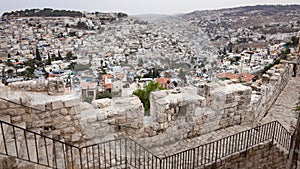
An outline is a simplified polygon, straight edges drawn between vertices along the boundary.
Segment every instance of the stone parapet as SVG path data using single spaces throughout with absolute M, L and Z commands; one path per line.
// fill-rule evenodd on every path
M 49 95 L 60 95 L 64 94 L 65 90 L 64 82 L 63 79 L 59 78 L 48 78 L 47 80 L 43 79 L 32 80 L 30 81 L 25 81 L 9 83 L 8 86 L 10 88 L 13 90 L 21 91 L 34 92 L 44 92 L 48 94 Z

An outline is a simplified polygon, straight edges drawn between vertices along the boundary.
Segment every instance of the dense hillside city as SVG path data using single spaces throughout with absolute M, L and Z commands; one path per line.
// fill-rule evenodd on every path
M 299 40 L 300 20 L 300 6 L 295 5 L 283 6 L 271 6 L 257 6 L 205 11 L 196 11 L 191 13 L 172 16 L 164 15 L 149 16 L 145 15 L 137 16 L 129 16 L 124 13 L 104 13 L 98 12 L 88 13 L 75 11 L 55 10 L 49 8 L 7 12 L 2 15 L 0 25 L 0 55 L 2 71 L 2 82 L 7 84 L 14 81 L 56 77 L 62 77 L 69 88 L 79 92 L 82 87 L 90 86 L 97 92 L 84 96 L 84 100 L 106 97 L 131 95 L 133 91 L 142 88 L 144 84 L 152 80 L 158 81 L 162 87 L 169 88 L 192 85 L 200 87 L 209 82 L 224 78 L 236 82 L 248 83 L 255 79 L 260 78 L 261 74 L 277 62 L 276 60 L 285 58 L 297 49 Z
M 4 12 L 0 19 L 0 169 L 5 168 L 148 168 L 162 169 L 167 168 L 234 168 L 274 168 L 278 169 L 295 168 L 300 165 L 300 157 L 298 152 L 300 145 L 300 117 L 299 113 L 300 83 L 299 69 L 300 61 L 300 5 L 258 5 L 198 11 L 173 15 L 157 14 L 130 15 L 122 11 L 110 12 L 97 11 L 89 12 L 60 9 L 26 9 Z M 77 9 L 88 9 L 82 2 L 75 0 L 71 3 L 83 6 Z M 109 1 L 92 3 L 104 5 Z M 65 2 L 61 1 L 58 5 L 63 8 Z M 169 7 L 177 3 L 173 0 Z M 28 5 L 34 6 L 36 2 L 32 2 Z M 204 5 L 204 0 L 197 4 Z

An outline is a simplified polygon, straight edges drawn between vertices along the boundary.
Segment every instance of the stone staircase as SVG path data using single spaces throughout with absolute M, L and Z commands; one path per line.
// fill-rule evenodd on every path
M 276 122 L 272 122 L 255 128 L 251 128 L 239 126 L 235 126 L 220 130 L 198 137 L 199 138 L 190 139 L 173 144 L 154 149 L 156 153 L 161 152 L 159 156 L 167 162 L 167 166 L 175 167 L 177 165 L 186 167 L 190 168 L 199 167 L 206 164 L 215 163 L 221 159 L 232 154 L 241 153 L 251 149 L 258 146 L 268 144 L 272 145 L 276 145 L 280 150 L 286 154 L 288 154 L 289 147 L 291 136 L 283 127 L 280 123 Z M 195 147 L 187 147 L 188 145 L 193 146 Z M 164 152 L 161 150 L 170 150 Z M 185 156 L 188 156 L 187 160 Z M 177 151 L 179 153 L 174 153 Z
M 130 138 L 121 138 L 79 148 L 68 144 L 58 140 L 43 136 L 38 133 L 26 130 L 24 124 L 14 125 L 9 123 L 11 118 L 4 116 L 0 122 L 0 152 L 1 156 L 0 165 L 3 168 L 44 168 L 42 167 L 66 169 L 73 168 L 132 168 L 198 168 L 204 165 L 215 163 L 224 158 L 232 154 L 250 150 L 251 148 L 261 144 L 269 143 L 274 146 L 274 143 L 288 153 L 291 137 L 290 133 L 277 121 L 272 122 L 236 133 L 233 131 L 240 131 L 243 127 L 237 126 L 217 131 L 201 137 L 180 142 L 176 146 L 172 145 L 166 146 L 161 149 L 155 149 L 161 156 L 160 158 L 137 142 Z M 181 146 L 186 149 L 178 151 Z M 194 147 L 189 147 L 186 145 L 197 145 Z M 164 151 L 170 147 L 171 151 Z M 233 133 L 225 137 L 225 130 L 226 134 Z
M 206 144 L 235 134 L 246 130 L 251 128 L 249 126 L 245 126 L 237 125 L 236 126 L 232 126 L 224 129 L 222 129 L 204 134 L 197 137 L 178 141 L 172 144 L 159 145 L 148 147 L 149 146 L 145 146 L 154 153 L 158 155 L 160 157 L 168 156 L 173 154 L 179 152 L 196 147 L 200 145 Z

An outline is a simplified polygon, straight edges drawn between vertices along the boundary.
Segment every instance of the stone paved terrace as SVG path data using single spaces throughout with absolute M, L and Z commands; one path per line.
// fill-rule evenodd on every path
M 296 77 L 290 77 L 290 79 L 284 90 L 280 94 L 275 102 L 260 123 L 263 124 L 273 121 L 277 120 L 291 133 L 294 131 L 297 120 L 296 114 L 294 110 L 295 105 L 299 102 L 300 92 L 300 74 Z M 223 129 L 213 132 L 208 133 L 200 136 L 196 138 L 183 140 L 170 145 L 166 145 L 157 147 L 147 147 L 157 154 L 162 157 L 163 156 L 170 155 L 174 153 L 198 146 L 199 145 L 211 142 L 240 132 L 251 128 L 250 126 L 242 125 L 237 125 Z

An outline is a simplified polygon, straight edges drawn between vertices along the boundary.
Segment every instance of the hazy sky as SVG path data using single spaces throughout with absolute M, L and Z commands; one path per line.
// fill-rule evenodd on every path
M 300 4 L 300 0 L 0 0 L 0 14 L 7 11 L 28 9 L 35 8 L 43 8 L 64 9 L 68 9 L 84 11 L 93 12 L 93 11 L 106 12 L 124 12 L 130 14 L 147 14 L 151 13 L 166 14 L 171 14 L 184 13 L 191 12 L 196 10 L 211 9 L 216 9 L 241 6 L 261 4 Z

